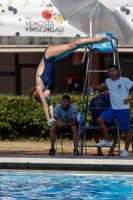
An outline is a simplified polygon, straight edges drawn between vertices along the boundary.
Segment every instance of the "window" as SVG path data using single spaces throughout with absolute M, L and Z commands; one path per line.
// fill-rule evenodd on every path
M 84 77 L 82 76 L 67 76 L 66 79 L 66 93 L 70 93 L 73 92 L 77 94 L 79 94 L 83 92 L 84 82 Z

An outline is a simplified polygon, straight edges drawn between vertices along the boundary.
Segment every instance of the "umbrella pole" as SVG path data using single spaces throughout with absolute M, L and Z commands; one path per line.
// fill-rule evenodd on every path
M 90 15 L 90 38 L 92 38 L 92 16 L 96 9 L 99 3 L 98 1 L 97 3 L 93 10 L 92 9 L 92 13 Z
M 85 49 L 82 59 L 82 63 L 84 63 L 84 61 L 86 54 L 87 50 L 87 46 L 86 45 Z
M 116 65 L 116 56 L 114 51 L 113 50 L 113 55 L 114 65 Z
M 92 38 L 92 16 L 96 9 L 99 3 L 98 1 L 92 12 L 90 16 L 90 38 Z M 84 54 L 82 59 L 82 63 L 84 63 L 84 61 L 86 54 L 87 50 L 87 46 L 86 46 Z

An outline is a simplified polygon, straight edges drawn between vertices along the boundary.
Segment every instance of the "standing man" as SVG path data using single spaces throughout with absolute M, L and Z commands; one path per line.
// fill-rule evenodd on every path
M 128 98 L 129 92 L 130 89 L 133 88 L 133 82 L 127 78 L 125 77 L 120 77 L 118 74 L 118 70 L 116 66 L 115 65 L 111 65 L 108 67 L 108 71 L 110 78 L 106 79 L 106 81 L 105 85 L 101 87 L 101 86 L 94 87 L 92 88 L 97 89 L 108 88 L 110 95 L 111 107 L 107 110 L 102 112 L 100 116 L 98 117 L 97 121 L 104 138 L 101 142 L 100 142 L 95 145 L 99 147 L 104 146 L 111 146 L 111 143 L 108 137 L 107 127 L 105 123 L 106 122 L 110 123 L 113 120 L 117 118 L 119 123 L 120 129 L 120 130 L 125 132 L 126 133 L 125 142 L 125 148 L 123 152 L 122 151 L 121 156 L 129 156 L 128 151 L 128 150 L 131 140 L 132 135 L 130 129 L 130 110 L 129 103 L 133 102 L 133 97 L 130 99 Z
M 56 152 L 54 148 L 56 138 L 56 134 L 62 134 L 66 132 L 71 132 L 72 134 L 73 141 L 74 145 L 74 155 L 76 155 L 76 145 L 78 133 L 77 126 L 77 119 L 78 111 L 75 105 L 71 104 L 70 101 L 70 96 L 66 95 L 62 96 L 61 104 L 56 105 L 54 109 L 54 119 L 58 121 L 55 121 L 51 128 L 50 134 L 50 138 L 51 148 L 49 151 L 49 155 L 55 155 Z

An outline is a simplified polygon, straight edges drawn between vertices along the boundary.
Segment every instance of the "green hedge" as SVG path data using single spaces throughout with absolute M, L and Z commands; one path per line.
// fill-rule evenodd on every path
M 22 137 L 26 138 L 33 137 L 44 137 L 44 138 L 48 136 L 50 128 L 47 124 L 46 118 L 41 103 L 37 103 L 34 99 L 34 98 L 31 99 L 30 97 L 22 96 L 10 97 L 12 96 L 2 96 L 4 95 L 0 96 L 0 135 L 1 139 L 18 139 Z M 71 102 L 75 104 L 76 105 L 79 110 L 81 106 L 81 101 L 82 97 L 80 95 L 78 96 L 71 95 Z M 60 103 L 62 95 L 60 94 L 55 94 L 57 95 L 52 95 L 52 99 L 55 107 L 59 102 Z
M 14 97 L 6 96 L 2 95 L 4 96 L 0 96 L 0 138 L 3 139 L 19 139 L 23 137 L 25 138 L 34 137 L 42 137 L 44 138 L 48 136 L 50 128 L 47 124 L 46 118 L 42 107 L 41 103 L 38 103 L 32 98 L 24 96 L 18 96 Z M 71 102 L 76 105 L 79 111 L 81 110 L 82 96 L 78 95 L 74 96 L 76 95 L 71 94 Z M 57 95 L 52 95 L 52 99 L 55 107 L 61 100 L 62 94 L 55 94 Z M 133 115 L 131 115 L 131 126 L 133 130 Z M 87 119 L 88 124 L 90 120 L 90 116 L 88 114 Z M 131 109 L 133 110 L 133 105 L 131 105 Z

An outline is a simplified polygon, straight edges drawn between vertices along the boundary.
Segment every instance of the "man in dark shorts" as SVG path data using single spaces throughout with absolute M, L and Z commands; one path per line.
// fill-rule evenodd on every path
M 77 119 L 78 111 L 75 105 L 71 104 L 70 101 L 70 96 L 66 95 L 65 95 L 63 96 L 62 97 L 61 104 L 56 105 L 54 109 L 54 119 L 56 120 L 52 126 L 50 132 L 50 137 L 51 149 L 49 151 L 49 155 L 55 155 L 56 153 L 55 149 L 54 148 L 56 138 L 56 134 L 67 133 L 65 132 L 70 132 L 72 133 L 72 137 L 74 145 L 74 155 L 76 155 L 76 145 L 78 133 L 77 126 Z
M 97 96 L 92 99 L 90 103 L 90 109 L 92 121 L 91 122 L 91 126 L 98 126 L 97 119 L 103 111 L 110 107 L 111 106 L 109 94 L 108 90 L 104 90 L 106 91 L 102 92 Z M 96 143 L 98 143 L 100 138 L 100 134 L 98 130 L 93 130 L 92 132 L 92 136 L 94 139 Z M 97 155 L 100 156 L 102 155 L 102 151 L 101 147 L 98 147 L 97 150 Z

